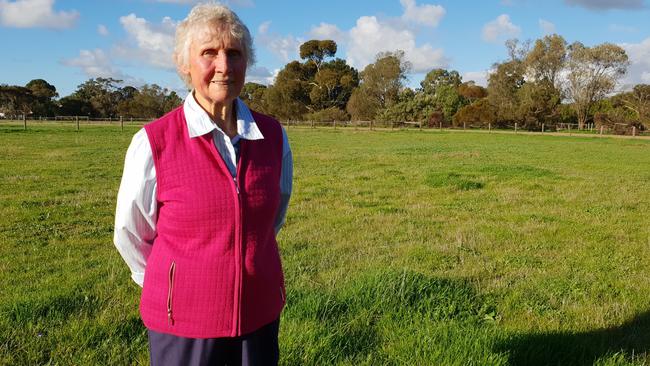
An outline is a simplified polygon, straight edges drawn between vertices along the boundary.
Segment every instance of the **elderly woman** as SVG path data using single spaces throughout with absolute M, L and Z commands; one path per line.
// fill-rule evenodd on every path
M 225 6 L 214 4 L 199 4 L 177 28 L 174 58 L 179 74 L 192 90 L 181 106 L 146 126 L 134 136 L 126 155 L 124 171 L 117 202 L 114 242 L 131 271 L 133 280 L 142 287 L 140 313 L 148 332 L 151 363 L 155 365 L 198 365 L 277 364 L 279 316 L 285 303 L 285 289 L 276 235 L 283 224 L 291 190 L 292 159 L 285 131 L 275 119 L 252 111 L 238 98 L 245 81 L 246 68 L 255 61 L 250 33 L 238 16 Z

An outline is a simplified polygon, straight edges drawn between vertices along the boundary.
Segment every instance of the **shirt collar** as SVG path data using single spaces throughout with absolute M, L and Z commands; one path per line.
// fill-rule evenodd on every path
M 192 92 L 190 92 L 184 102 L 183 109 L 188 129 L 189 137 L 193 138 L 204 135 L 211 132 L 215 129 L 222 133 L 221 129 L 213 122 L 207 113 L 197 102 Z M 238 97 L 235 102 L 238 135 L 232 138 L 236 141 L 239 139 L 254 140 L 265 139 L 256 123 L 248 106 Z

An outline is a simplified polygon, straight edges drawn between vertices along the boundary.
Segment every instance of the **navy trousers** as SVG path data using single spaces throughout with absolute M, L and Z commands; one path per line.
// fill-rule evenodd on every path
M 178 337 L 173 335 L 148 330 L 150 357 L 150 365 L 155 366 L 173 366 L 177 365 L 200 366 L 216 365 L 223 366 L 256 366 L 277 365 L 279 358 L 278 333 L 279 329 L 279 319 L 251 333 L 240 337 L 230 338 L 214 338 L 202 339 Z

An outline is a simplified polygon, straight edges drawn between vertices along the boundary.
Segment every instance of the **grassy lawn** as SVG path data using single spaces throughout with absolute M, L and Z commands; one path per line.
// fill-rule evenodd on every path
M 650 140 L 426 131 L 365 131 L 289 128 L 295 163 L 294 192 L 286 225 L 279 237 L 288 289 L 288 303 L 281 320 L 281 363 L 289 365 L 647 365 L 650 357 Z M 21 126 L 0 125 L 0 364 L 60 364 L 64 365 L 148 364 L 146 336 L 137 311 L 139 292 L 112 243 L 113 211 L 126 148 L 137 126 L 84 126 L 79 133 L 72 126 L 34 125 L 24 132 Z

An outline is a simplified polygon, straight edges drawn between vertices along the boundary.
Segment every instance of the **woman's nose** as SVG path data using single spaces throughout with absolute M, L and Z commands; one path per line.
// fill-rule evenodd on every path
M 214 61 L 216 71 L 219 72 L 223 73 L 227 73 L 227 72 L 229 68 L 229 64 L 228 55 L 224 52 L 220 52 L 217 56 Z

